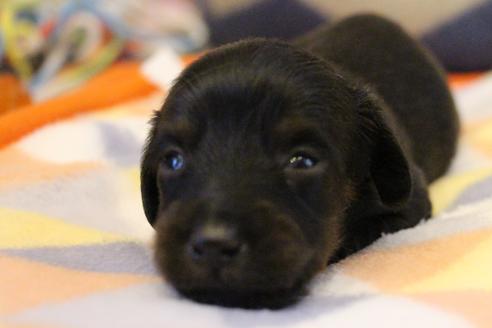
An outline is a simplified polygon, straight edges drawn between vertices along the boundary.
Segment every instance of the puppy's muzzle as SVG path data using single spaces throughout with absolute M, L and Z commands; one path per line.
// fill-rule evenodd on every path
M 245 242 L 238 239 L 235 229 L 222 225 L 210 223 L 198 229 L 192 234 L 187 246 L 187 254 L 195 264 L 201 266 L 205 269 L 215 270 L 219 270 L 234 263 L 246 255 L 247 246 Z

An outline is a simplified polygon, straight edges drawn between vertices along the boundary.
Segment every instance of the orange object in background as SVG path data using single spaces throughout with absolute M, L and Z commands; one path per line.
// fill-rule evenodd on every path
M 452 73 L 448 75 L 448 82 L 452 88 L 457 88 L 464 87 L 476 81 L 486 74 L 483 72 L 468 72 L 466 73 Z
M 127 101 L 144 96 L 159 89 L 146 79 L 140 72 L 140 62 L 119 62 L 110 67 L 78 88 L 55 98 L 36 104 L 20 107 L 0 115 L 0 148 L 18 140 L 25 135 L 49 123 L 61 120 L 80 113 L 101 109 L 123 101 Z
M 19 80 L 11 74 L 5 73 L 0 75 L 0 115 L 17 108 L 23 106 L 30 104 L 31 100 L 27 92 Z
M 187 66 L 194 62 L 195 61 L 206 53 L 205 51 L 201 52 L 192 54 L 185 55 L 181 58 L 184 65 Z

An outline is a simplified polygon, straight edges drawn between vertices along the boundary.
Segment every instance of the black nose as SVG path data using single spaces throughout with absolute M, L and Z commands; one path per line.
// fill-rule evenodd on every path
M 193 234 L 190 240 L 189 247 L 189 253 L 194 261 L 208 265 L 217 266 L 222 266 L 227 264 L 237 258 L 244 250 L 245 246 L 237 238 L 233 230 L 229 228 L 221 226 L 206 226 Z

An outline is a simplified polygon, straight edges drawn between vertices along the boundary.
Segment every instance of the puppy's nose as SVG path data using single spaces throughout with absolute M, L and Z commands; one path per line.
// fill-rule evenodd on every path
M 204 228 L 197 231 L 191 237 L 189 245 L 189 251 L 192 259 L 199 263 L 201 263 L 212 266 L 222 266 L 231 262 L 236 258 L 244 251 L 244 244 L 237 239 L 233 230 L 223 226 L 205 226 Z

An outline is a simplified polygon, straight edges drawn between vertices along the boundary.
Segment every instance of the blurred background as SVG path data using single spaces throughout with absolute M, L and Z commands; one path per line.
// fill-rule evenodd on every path
M 323 23 L 331 23 L 346 16 L 361 12 L 379 13 L 395 20 L 422 42 L 437 56 L 448 71 L 457 72 L 486 70 L 492 68 L 492 0 L 437 0 L 433 1 L 375 0 L 368 1 L 344 0 L 143 0 L 136 1 L 124 0 L 1 0 L 0 5 L 0 113 L 19 106 L 48 99 L 75 88 L 117 61 L 128 60 L 144 60 L 159 49 L 165 47 L 180 55 L 199 52 L 205 49 L 250 36 L 275 37 L 288 40 L 308 31 Z
M 0 0 L 0 327 L 142 327 L 244 327 L 416 327 L 491 327 L 492 277 L 492 0 L 475 0 Z M 370 248 L 321 275 L 306 302 L 285 312 L 223 310 L 213 307 L 200 307 L 178 297 L 167 284 L 163 284 L 153 263 L 153 230 L 145 218 L 140 195 L 140 158 L 150 127 L 148 121 L 162 104 L 174 79 L 188 63 L 210 48 L 249 36 L 275 37 L 288 40 L 326 23 L 331 24 L 346 16 L 363 12 L 379 13 L 398 22 L 416 38 L 422 41 L 440 60 L 448 72 L 448 79 L 462 122 L 457 156 L 447 175 L 429 187 L 436 218 L 411 229 L 387 235 Z

